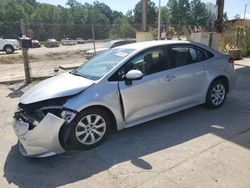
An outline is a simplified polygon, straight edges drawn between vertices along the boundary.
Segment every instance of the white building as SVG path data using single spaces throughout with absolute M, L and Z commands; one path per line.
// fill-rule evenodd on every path
M 217 6 L 211 2 L 206 2 L 208 3 L 204 3 L 206 4 L 206 8 L 210 14 L 214 17 L 215 20 L 217 16 Z

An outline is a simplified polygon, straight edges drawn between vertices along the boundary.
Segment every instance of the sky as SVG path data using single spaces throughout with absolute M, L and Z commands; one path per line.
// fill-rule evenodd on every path
M 225 4 L 224 8 L 224 12 L 227 12 L 229 19 L 233 19 L 233 17 L 237 14 L 238 14 L 243 18 L 245 8 L 245 4 L 247 4 L 246 18 L 250 18 L 250 0 L 225 0 L 224 4 Z M 120 11 L 126 14 L 127 10 L 134 9 L 135 5 L 139 0 L 99 0 L 97 1 L 102 2 L 108 5 L 111 9 Z M 60 5 L 65 6 L 67 0 L 37 0 L 37 2 L 44 3 L 46 3 L 56 5 Z M 92 4 L 92 3 L 97 0 L 76 0 L 79 2 L 83 4 L 86 2 Z M 216 5 L 216 0 L 201 0 L 204 2 L 211 2 Z M 161 5 L 166 5 L 168 1 L 169 0 L 161 0 Z M 152 0 L 158 7 L 159 0 Z

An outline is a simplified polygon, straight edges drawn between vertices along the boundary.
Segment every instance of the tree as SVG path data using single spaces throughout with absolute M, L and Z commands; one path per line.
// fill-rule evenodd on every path
M 240 19 L 242 17 L 238 14 L 237 13 L 234 17 L 234 19 Z
M 112 11 L 113 18 L 115 21 L 116 18 L 124 16 L 123 15 L 123 13 L 119 11 L 113 10 L 115 11 Z M 111 21 L 111 24 L 113 24 L 114 20 L 112 23 Z
M 156 8 L 155 3 L 149 0 L 147 0 L 147 23 L 151 25 L 152 25 L 156 23 L 157 14 L 156 13 Z M 140 25 L 142 22 L 142 4 L 140 0 L 135 6 L 134 11 L 133 9 L 134 15 L 134 20 L 135 24 L 136 24 Z
M 190 24 L 192 25 L 196 25 L 204 27 L 208 25 L 210 21 L 212 20 L 208 18 L 212 18 L 212 15 L 209 16 L 209 14 L 206 8 L 205 3 L 201 2 L 201 0 L 192 0 L 190 4 L 191 5 L 190 20 Z
M 20 19 L 27 19 L 28 17 L 24 10 L 24 7 L 16 2 L 17 1 L 11 0 L 7 1 L 3 0 L 0 7 L 1 8 L 0 13 L 1 17 L 0 24 L 0 32 L 2 37 L 7 37 L 16 38 L 21 35 L 20 28 Z
M 125 16 L 121 16 L 117 17 L 114 21 L 114 25 L 113 23 L 112 28 L 110 32 L 110 38 L 131 38 L 135 37 L 135 33 L 134 32 L 130 30 L 129 25 L 128 18 Z
M 125 16 L 126 16 L 129 24 L 135 26 L 135 21 L 133 13 L 133 10 L 128 10 Z
M 228 21 L 228 17 L 227 12 L 224 12 L 223 15 L 223 19 L 224 23 L 226 21 Z
M 108 18 L 109 22 L 109 23 L 113 24 L 115 18 L 114 17 L 113 12 L 110 7 L 103 3 L 99 3 L 98 1 L 95 1 L 93 5 L 94 6 L 93 8 L 97 10 L 101 13 L 107 18 Z
M 169 19 L 171 24 L 174 25 L 179 25 L 177 24 L 183 25 L 187 25 L 189 21 L 190 15 L 190 5 L 188 0 L 169 0 L 167 5 L 169 8 Z
M 82 5 L 82 4 L 75 0 L 68 0 L 66 4 L 68 6 L 71 8 L 77 7 L 81 7 Z
M 165 6 L 161 7 L 161 22 L 164 22 L 169 23 L 170 15 L 169 9 Z M 158 12 L 157 13 L 158 15 Z

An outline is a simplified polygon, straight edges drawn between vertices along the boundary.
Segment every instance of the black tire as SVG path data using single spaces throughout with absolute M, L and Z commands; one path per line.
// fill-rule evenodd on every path
M 227 88 L 226 83 L 222 80 L 218 79 L 220 80 L 215 80 L 210 86 L 208 90 L 206 98 L 206 102 L 205 105 L 210 108 L 214 108 L 212 109 L 218 108 L 224 103 L 227 96 Z M 215 91 L 219 90 L 216 93 Z M 220 92 L 219 92 L 220 90 L 222 91 Z
M 13 46 L 9 45 L 7 45 L 4 47 L 4 52 L 5 50 L 6 54 L 10 54 L 14 53 L 14 49 Z
M 105 140 L 109 133 L 110 132 L 112 120 L 108 113 L 103 109 L 99 108 L 88 108 L 79 113 L 72 122 L 68 126 L 63 128 L 60 136 L 61 142 L 63 146 L 66 150 L 83 149 L 90 149 L 95 147 L 101 144 Z M 87 128 L 84 128 L 78 125 L 82 120 L 82 122 L 86 121 L 86 117 L 91 115 L 91 121 L 95 121 L 96 120 L 92 118 L 96 116 L 93 115 L 97 115 L 97 117 L 101 117 L 103 119 L 101 119 L 96 123 L 96 127 L 102 123 L 103 123 L 103 120 L 106 126 L 105 127 L 105 131 L 103 127 L 97 128 L 92 127 L 92 129 L 89 128 L 89 132 L 87 134 Z M 83 141 L 85 137 L 89 134 L 88 138 L 86 142 L 91 139 L 92 139 L 92 134 L 96 137 L 100 136 L 94 132 L 94 130 L 100 132 L 104 131 L 102 137 L 96 142 L 92 144 L 88 143 L 88 144 L 81 143 L 80 140 Z M 85 131 L 85 133 L 79 136 L 76 135 L 76 132 L 82 132 Z

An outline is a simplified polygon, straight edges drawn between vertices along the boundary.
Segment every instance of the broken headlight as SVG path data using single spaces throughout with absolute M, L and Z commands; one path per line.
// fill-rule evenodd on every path
M 41 109 L 41 111 L 44 116 L 48 113 L 50 113 L 56 115 L 56 116 L 61 118 L 65 120 L 68 123 L 70 123 L 74 118 L 76 114 L 76 113 L 70 110 L 62 108 L 63 107 L 54 106 L 50 106 L 52 107 L 45 107 Z
M 72 111 L 67 110 L 63 110 L 61 114 L 61 117 L 68 123 L 69 123 L 73 120 L 76 115 L 76 113 Z

